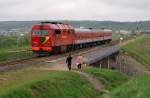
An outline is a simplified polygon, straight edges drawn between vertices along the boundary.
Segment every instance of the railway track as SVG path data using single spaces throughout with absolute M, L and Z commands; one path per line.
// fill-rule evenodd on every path
M 0 65 L 0 72 L 12 71 L 15 70 L 24 68 L 28 67 L 32 65 L 43 64 L 47 61 L 55 60 L 63 57 L 66 57 L 68 53 L 64 53 L 62 54 L 58 54 L 47 57 L 33 57 L 25 59 L 21 59 L 19 60 L 13 61 L 2 63 Z M 102 48 L 111 46 L 119 43 L 117 42 L 119 41 L 112 41 L 112 42 L 108 44 L 104 44 L 100 46 L 93 47 L 87 48 L 83 48 L 78 50 L 72 51 L 72 55 L 75 55 L 79 53 L 82 54 L 92 51 L 98 47 L 102 47 Z

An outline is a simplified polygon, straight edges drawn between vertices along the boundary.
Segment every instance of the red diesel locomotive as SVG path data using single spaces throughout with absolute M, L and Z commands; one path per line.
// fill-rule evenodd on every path
M 56 53 L 69 51 L 71 49 L 86 47 L 90 45 L 94 45 L 102 43 L 109 42 L 112 40 L 112 31 L 109 31 L 94 29 L 89 28 L 91 29 L 74 28 L 73 26 L 66 24 L 55 22 L 40 22 L 42 23 L 33 25 L 31 33 L 32 48 L 33 52 L 37 54 L 50 53 Z

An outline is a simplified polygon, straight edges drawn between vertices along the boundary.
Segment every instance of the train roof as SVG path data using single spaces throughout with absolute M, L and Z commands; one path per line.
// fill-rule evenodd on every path
M 89 29 L 83 28 L 75 28 L 75 31 L 78 32 L 112 32 L 112 30 L 104 29 L 97 29 L 87 28 Z
M 52 24 L 64 24 L 60 22 L 55 22 L 51 21 L 53 22 L 49 21 L 43 21 L 39 23 L 44 24 L 49 24 L 47 23 Z
M 84 32 L 82 33 L 87 32 L 112 32 L 112 30 L 106 29 L 102 29 L 88 28 L 75 28 L 71 25 L 59 22 L 49 21 L 43 21 L 38 24 L 33 25 L 38 28 L 38 27 L 43 26 L 47 26 L 48 28 L 55 29 L 74 29 L 76 33 L 77 32 Z
M 41 22 L 37 24 L 36 24 L 32 27 L 37 28 L 38 28 L 42 26 L 43 28 L 43 26 L 46 27 L 53 29 L 74 29 L 74 27 L 68 24 L 66 24 L 59 22 L 54 22 L 45 21 Z

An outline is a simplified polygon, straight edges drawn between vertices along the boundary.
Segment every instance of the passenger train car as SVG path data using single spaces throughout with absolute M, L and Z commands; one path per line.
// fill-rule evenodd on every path
M 39 55 L 41 54 L 57 53 L 69 51 L 72 49 L 86 47 L 94 45 L 97 45 L 103 43 L 109 43 L 112 39 L 112 31 L 108 30 L 107 31 L 103 30 L 94 29 L 90 28 L 89 29 L 79 28 L 74 28 L 74 27 L 70 25 L 57 22 L 41 22 L 41 23 L 33 25 L 31 32 L 31 35 L 32 49 L 34 53 Z

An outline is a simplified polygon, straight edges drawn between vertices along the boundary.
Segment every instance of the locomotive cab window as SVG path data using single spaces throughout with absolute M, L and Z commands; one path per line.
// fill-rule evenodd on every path
M 56 29 L 55 32 L 55 34 L 60 34 L 62 32 L 58 29 Z

